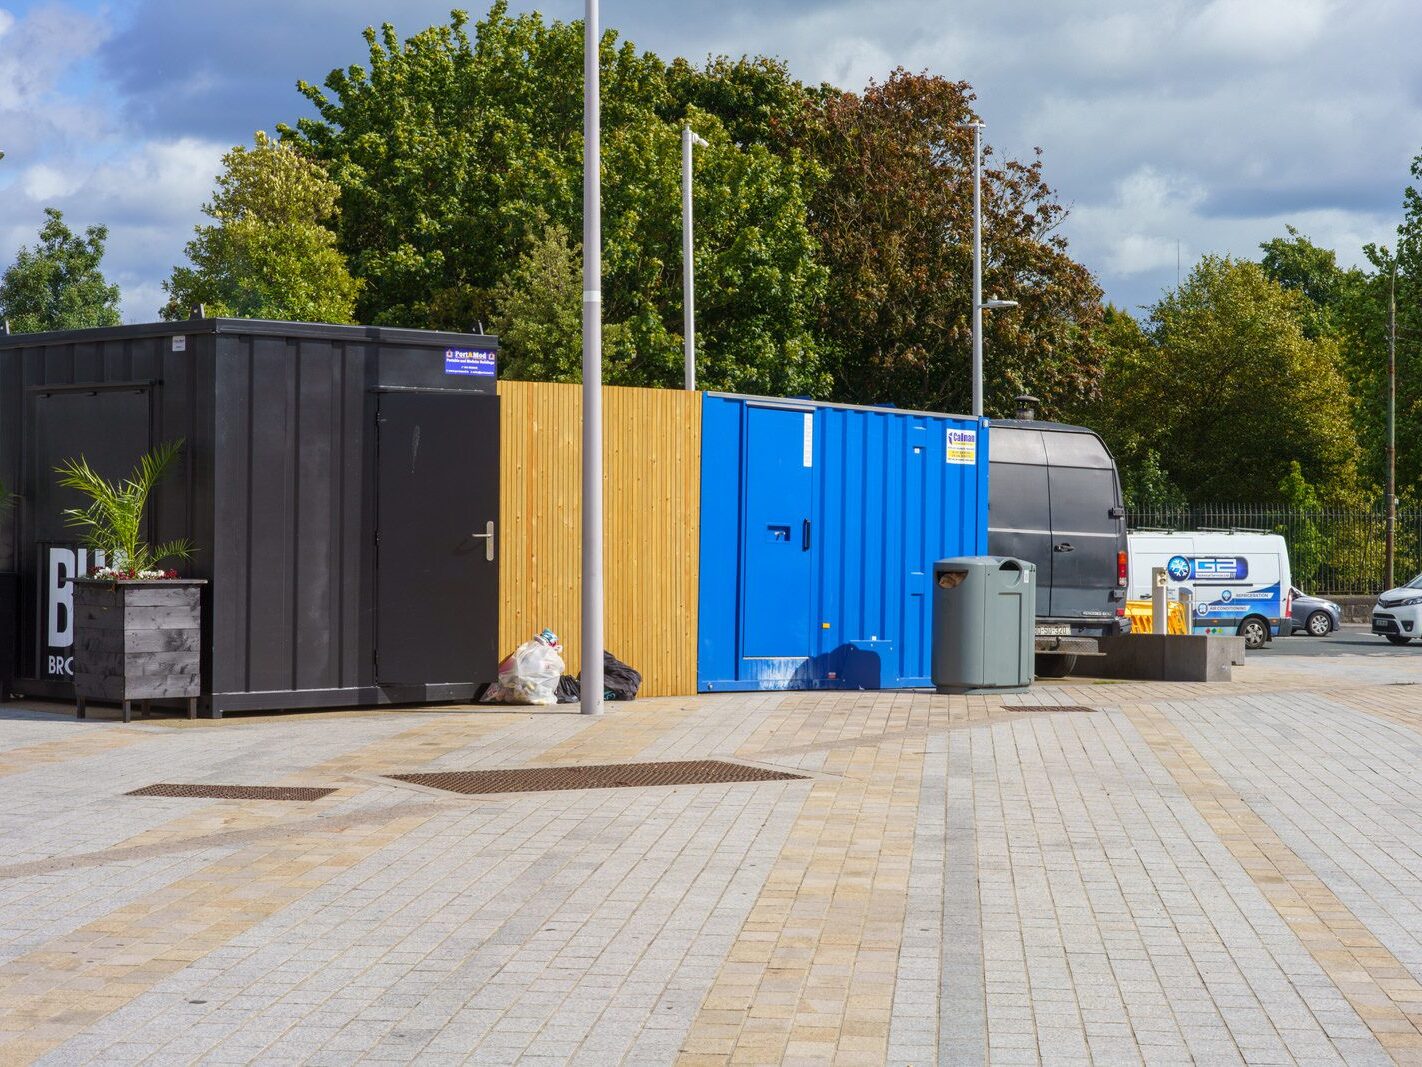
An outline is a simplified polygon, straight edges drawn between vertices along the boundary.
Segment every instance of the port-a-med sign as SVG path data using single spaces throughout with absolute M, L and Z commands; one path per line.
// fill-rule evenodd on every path
M 496 353 L 491 350 L 450 348 L 445 350 L 445 364 L 444 371 L 446 375 L 496 377 Z

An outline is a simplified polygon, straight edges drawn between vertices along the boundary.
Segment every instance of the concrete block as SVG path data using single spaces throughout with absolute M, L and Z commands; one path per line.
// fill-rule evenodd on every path
M 1211 682 L 1232 680 L 1232 666 L 1244 663 L 1244 638 L 1232 636 L 1133 634 L 1100 639 L 1101 656 L 1082 658 L 1078 663 L 1080 674 L 1105 678 L 1160 681 L 1196 681 Z

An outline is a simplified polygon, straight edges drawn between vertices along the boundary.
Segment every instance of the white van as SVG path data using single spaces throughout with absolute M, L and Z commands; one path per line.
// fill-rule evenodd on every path
M 1173 597 L 1181 586 L 1192 590 L 1192 632 L 1199 634 L 1237 634 L 1245 638 L 1247 648 L 1257 649 L 1274 636 L 1287 636 L 1291 628 L 1289 601 L 1292 579 L 1287 547 L 1279 534 L 1214 531 L 1130 532 L 1128 595 L 1133 599 L 1149 599 L 1152 595 L 1152 569 L 1159 567 L 1166 569 Z

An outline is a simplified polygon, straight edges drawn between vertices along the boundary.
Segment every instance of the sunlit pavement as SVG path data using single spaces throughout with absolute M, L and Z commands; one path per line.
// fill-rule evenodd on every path
M 1001 698 L 949 698 L 920 693 L 755 694 L 635 702 L 594 721 L 562 709 L 397 711 L 121 724 L 8 707 L 0 720 L 0 1063 L 677 1062 L 1381 1062 L 1422 1059 L 1422 649 L 1394 649 L 1365 634 L 1343 633 L 1311 655 L 1302 636 L 1255 657 L 1226 685 L 1065 682 Z M 719 757 L 804 775 L 790 781 L 467 796 L 414 786 L 384 776 L 419 771 L 697 759 Z M 157 782 L 334 787 L 314 802 L 133 797 L 125 793 Z

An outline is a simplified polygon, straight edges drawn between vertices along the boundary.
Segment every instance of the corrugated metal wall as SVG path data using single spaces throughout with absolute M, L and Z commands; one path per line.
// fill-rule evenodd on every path
M 702 483 L 706 504 L 702 524 L 699 687 L 703 690 L 918 687 L 929 684 L 932 562 L 939 558 L 983 553 L 987 546 L 988 427 L 976 419 L 888 409 L 873 409 L 707 393 L 704 401 Z
M 491 377 L 448 374 L 448 348 L 493 350 L 493 338 L 406 330 L 222 319 L 207 319 L 0 338 L 0 470 L 27 502 L 0 522 L 0 570 L 20 571 L 23 650 L 20 681 L 31 695 L 67 696 L 72 686 L 63 665 L 73 632 L 50 644 L 49 627 L 39 625 L 41 600 L 62 585 L 41 558 L 41 547 L 52 541 L 61 552 L 76 539 L 61 510 L 79 500 L 55 489 L 52 467 L 64 458 L 86 453 L 106 477 L 123 477 L 155 442 L 185 440 L 178 470 L 156 490 L 150 536 L 155 540 L 187 537 L 197 548 L 183 573 L 212 582 L 204 595 L 204 711 L 461 699 L 492 676 L 496 660 L 458 665 L 451 673 L 394 686 L 378 684 L 374 675 L 376 600 L 376 408 L 381 390 L 436 389 L 492 394 Z M 449 462 L 492 466 L 499 433 L 491 414 L 477 427 L 479 447 Z M 481 613 L 486 644 L 496 608 L 492 597 Z
M 699 535 L 701 396 L 697 392 L 609 387 L 604 391 L 606 647 L 644 674 L 643 696 L 695 693 Z M 501 381 L 502 414 L 500 592 L 500 647 L 505 653 L 546 626 L 559 634 L 570 674 L 580 670 L 581 385 Z

